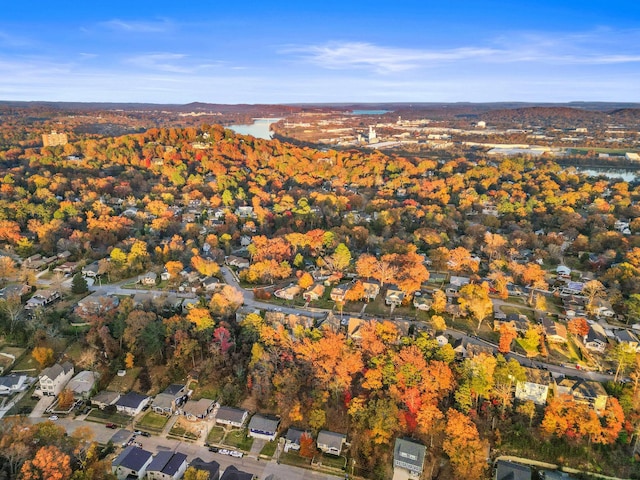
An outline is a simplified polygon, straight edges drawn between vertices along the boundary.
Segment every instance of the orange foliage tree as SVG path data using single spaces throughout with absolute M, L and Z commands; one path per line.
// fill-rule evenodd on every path
M 66 480 L 70 478 L 72 473 L 69 456 L 61 451 L 55 446 L 46 446 L 40 448 L 36 453 L 33 460 L 27 460 L 22 467 L 21 472 L 23 480 Z
M 484 476 L 487 464 L 487 459 L 488 441 L 480 439 L 476 425 L 464 414 L 454 409 L 449 409 L 447 413 L 447 424 L 445 428 L 445 439 L 443 445 L 444 452 L 448 455 L 456 477 L 471 480 L 485 478 Z

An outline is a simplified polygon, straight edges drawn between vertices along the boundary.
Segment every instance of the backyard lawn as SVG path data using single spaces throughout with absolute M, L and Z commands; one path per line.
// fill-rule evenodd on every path
M 122 427 L 128 425 L 131 421 L 132 417 L 122 414 L 116 412 L 112 413 L 108 413 L 94 407 L 86 418 L 85 420 L 100 423 L 113 423 Z
M 140 372 L 141 368 L 139 367 L 135 367 L 127 370 L 125 375 L 121 377 L 116 375 L 112 380 L 106 390 L 117 392 L 127 392 L 131 390 Z
M 210 431 L 207 437 L 207 442 L 210 443 L 220 443 L 222 440 L 224 436 L 224 430 L 222 427 L 214 426 Z
M 156 413 L 152 411 L 148 411 L 140 420 L 140 421 L 136 423 L 136 427 L 143 429 L 148 429 L 152 431 L 161 431 L 167 423 L 169 419 L 167 416 Z
M 224 441 L 224 444 L 233 447 L 237 448 L 244 451 L 250 451 L 253 443 L 253 438 L 247 436 L 244 430 L 235 430 L 228 433 Z

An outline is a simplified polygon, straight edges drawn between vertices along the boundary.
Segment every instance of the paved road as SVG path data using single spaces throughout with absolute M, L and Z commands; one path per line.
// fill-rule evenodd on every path
M 273 473 L 282 480 L 328 480 L 341 479 L 345 477 L 321 473 L 288 465 L 278 464 L 274 460 L 268 461 L 261 460 L 248 456 L 237 458 L 210 452 L 201 444 L 179 441 L 151 435 L 151 437 L 136 436 L 136 441 L 142 444 L 142 448 L 155 454 L 160 451 L 178 451 L 186 455 L 189 462 L 197 457 L 199 457 L 206 461 L 214 460 L 220 464 L 222 469 L 234 465 L 240 470 L 256 475 L 262 479 Z M 117 431 L 107 428 L 102 424 L 69 418 L 61 418 L 54 423 L 64 426 L 69 434 L 81 427 L 89 427 L 94 433 L 94 440 L 106 444 Z M 29 418 L 34 423 L 46 421 L 46 418 Z
M 270 303 L 256 300 L 252 290 L 242 288 L 233 272 L 228 267 L 222 266 L 221 271 L 223 278 L 226 283 L 239 289 L 244 294 L 244 305 L 262 310 L 281 311 L 285 313 L 310 316 L 317 318 L 324 317 L 329 310 L 299 307 L 280 307 Z M 545 368 L 554 373 L 601 382 L 612 381 L 615 376 L 602 373 L 580 370 L 530 359 L 523 355 L 510 353 L 507 358 L 516 358 L 522 365 L 532 367 Z M 167 293 L 162 290 L 124 289 L 121 285 L 132 282 L 130 280 L 126 280 L 119 283 L 100 286 L 93 286 L 92 290 L 107 294 L 128 295 L 142 292 L 159 293 Z M 446 333 L 456 339 L 463 338 L 469 343 L 486 346 L 490 346 L 497 350 L 496 345 L 464 332 L 448 329 Z M 509 303 L 499 299 L 494 300 L 499 305 L 510 305 Z M 195 294 L 178 294 L 187 298 L 193 298 Z

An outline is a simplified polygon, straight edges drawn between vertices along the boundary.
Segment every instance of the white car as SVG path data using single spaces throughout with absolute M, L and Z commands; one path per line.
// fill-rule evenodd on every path
M 60 418 L 56 415 L 53 415 L 49 417 L 49 420 L 54 421 L 56 421 Z
M 233 456 L 231 457 L 242 458 L 243 454 L 242 452 L 233 450 L 229 452 L 229 455 Z
M 226 449 L 221 449 L 217 452 L 223 455 L 229 455 L 230 453 L 230 451 Z

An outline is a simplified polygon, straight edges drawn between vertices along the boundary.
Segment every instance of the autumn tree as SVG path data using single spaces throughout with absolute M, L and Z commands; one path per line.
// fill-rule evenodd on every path
M 35 347 L 32 352 L 32 357 L 37 361 L 41 368 L 44 368 L 52 364 L 54 359 L 54 352 L 52 348 L 46 347 Z
M 304 432 L 301 436 L 299 441 L 300 445 L 300 450 L 299 452 L 301 457 L 308 458 L 314 458 L 316 451 L 315 443 L 312 436 L 308 432 Z
M 298 284 L 301 288 L 306 290 L 314 284 L 314 282 L 313 278 L 309 272 L 304 272 L 300 277 L 298 281 Z
M 577 317 L 579 318 L 574 318 L 568 321 L 568 331 L 572 334 L 577 336 L 581 338 L 585 336 L 589 333 L 590 327 L 586 319 L 582 317 Z
M 214 261 L 209 259 L 205 259 L 197 255 L 194 255 L 191 260 L 191 264 L 196 271 L 205 276 L 215 276 L 219 274 L 220 268 L 218 264 Z
M 214 321 L 209 310 L 206 308 L 198 307 L 194 307 L 189 310 L 187 316 L 187 320 L 193 324 L 198 331 L 205 330 L 214 326 Z
M 17 271 L 15 263 L 11 257 L 7 256 L 0 256 L 0 286 L 3 286 L 6 282 L 8 280 L 16 275 Z
M 73 390 L 72 392 L 69 388 L 65 388 L 59 393 L 58 398 L 58 404 L 57 408 L 60 410 L 65 411 L 70 409 L 74 402 Z
M 214 293 L 210 302 L 209 306 L 213 314 L 226 317 L 232 314 L 241 306 L 244 301 L 244 297 L 242 291 L 230 285 L 224 285 L 220 292 Z
M 70 456 L 61 451 L 55 446 L 42 446 L 36 453 L 33 460 L 27 460 L 22 467 L 21 472 L 23 480 L 66 480 L 70 478 L 72 473 Z
M 512 323 L 507 322 L 503 322 L 500 326 L 500 337 L 498 349 L 501 353 L 508 353 L 511 349 L 511 344 L 514 339 L 517 338 L 517 332 L 515 328 Z
M 465 285 L 460 289 L 459 294 L 458 302 L 462 308 L 470 313 L 474 319 L 478 322 L 477 329 L 479 329 L 482 323 L 487 316 L 493 312 L 493 304 L 489 296 L 489 288 L 487 282 L 479 284 L 472 283 Z
M 433 291 L 432 298 L 432 303 L 431 308 L 435 313 L 439 314 L 444 312 L 446 308 L 448 300 L 446 294 L 441 290 L 438 289 Z
M 191 466 L 185 471 L 183 478 L 185 480 L 209 480 L 209 472 L 205 470 L 200 470 L 195 467 Z
M 447 422 L 445 429 L 445 439 L 443 445 L 444 452 L 448 455 L 455 474 L 456 478 L 462 478 L 471 480 L 484 478 L 487 464 L 487 458 L 488 442 L 485 440 L 481 440 L 476 426 L 466 415 L 454 409 L 449 409 L 446 416 Z
M 521 404 L 517 408 L 517 413 L 529 419 L 529 427 L 531 427 L 534 417 L 536 413 L 536 407 L 534 401 L 528 400 Z

